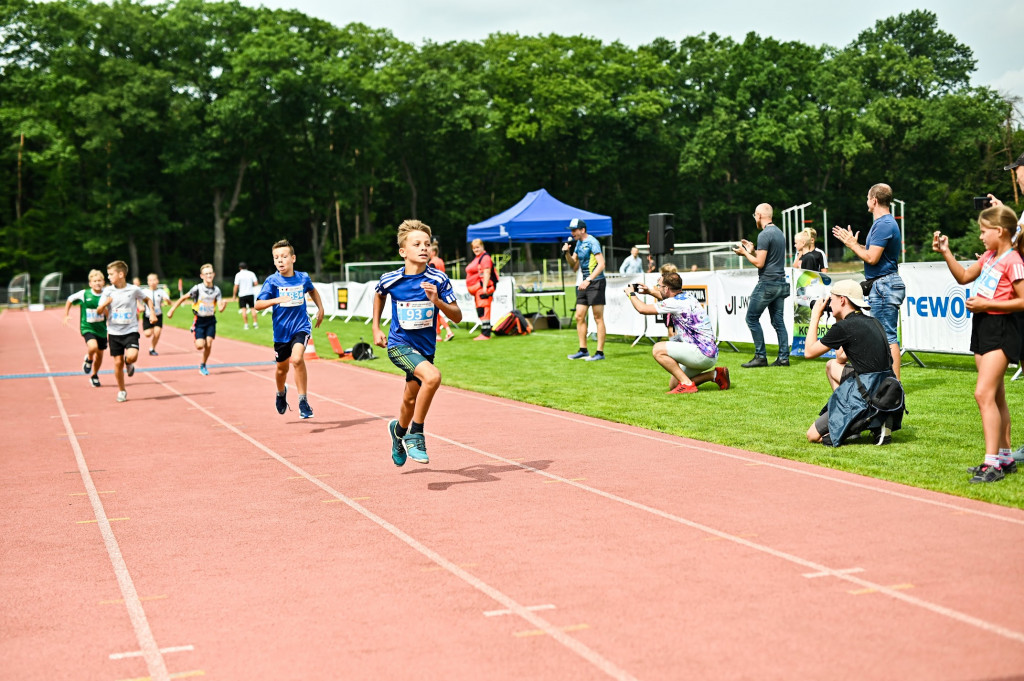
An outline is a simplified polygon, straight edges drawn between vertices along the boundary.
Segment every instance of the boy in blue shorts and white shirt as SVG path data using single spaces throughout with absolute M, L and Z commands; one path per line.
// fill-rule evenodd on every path
M 208 375 L 207 362 L 212 350 L 212 345 L 216 335 L 216 319 L 215 315 L 217 311 L 224 312 L 226 305 L 219 287 L 213 284 L 215 273 L 212 264 L 207 263 L 201 267 L 200 276 L 203 282 L 194 286 L 174 303 L 168 312 L 168 318 L 172 318 L 175 311 L 184 300 L 191 299 L 194 316 L 192 329 L 196 350 L 204 354 L 198 371 L 204 376 Z
M 115 376 L 119 390 L 117 397 L 117 402 L 125 402 L 127 398 L 125 383 L 125 372 L 130 378 L 134 373 L 134 364 L 138 358 L 139 340 L 139 324 L 137 314 L 137 307 L 140 302 L 146 306 L 150 321 L 155 324 L 157 318 L 152 303 L 138 286 L 127 283 L 128 265 L 123 261 L 114 261 L 107 266 L 107 274 L 111 285 L 104 289 L 95 313 L 102 316 L 109 309 L 107 316 L 107 328 L 109 352 L 115 363 Z
M 397 238 L 399 253 L 405 262 L 402 268 L 382 275 L 375 290 L 372 321 L 375 345 L 387 349 L 390 361 L 406 372 L 406 381 L 398 419 L 389 421 L 388 429 L 392 442 L 392 460 L 396 466 L 402 466 L 409 457 L 420 463 L 429 463 L 424 436 L 424 423 L 433 397 L 441 383 L 441 373 L 433 363 L 436 345 L 438 309 L 451 321 L 460 322 L 463 316 L 449 278 L 442 272 L 428 265 L 432 235 L 429 226 L 417 220 L 406 220 L 398 227 Z M 390 294 L 392 311 L 389 335 L 385 337 L 380 325 L 383 308 Z
M 305 294 L 309 295 L 318 308 L 315 325 L 318 329 L 324 317 L 324 308 L 320 296 L 307 273 L 293 270 L 296 258 L 293 246 L 286 240 L 280 240 L 273 245 L 272 252 L 276 272 L 266 279 L 254 305 L 256 312 L 277 305 L 273 313 L 273 322 L 275 357 L 277 364 L 275 379 L 277 388 L 276 405 L 279 414 L 284 414 L 289 408 L 286 397 L 286 379 L 290 364 L 294 369 L 295 384 L 299 394 L 299 412 L 302 419 L 311 419 L 314 415 L 307 398 L 307 372 L 304 360 L 305 348 L 310 338 L 312 325 L 306 311 Z

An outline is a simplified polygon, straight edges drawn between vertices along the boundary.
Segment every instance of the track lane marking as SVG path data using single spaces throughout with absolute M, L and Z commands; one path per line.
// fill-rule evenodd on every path
M 578 415 L 559 412 L 550 408 L 546 408 L 473 392 L 467 389 L 451 388 L 467 398 L 485 402 L 505 408 L 511 408 L 561 420 L 623 434 L 678 448 L 683 448 L 754 464 L 852 487 L 981 517 L 1024 526 L 1024 520 L 917 496 L 882 487 L 840 478 L 771 461 L 758 460 L 744 455 L 699 446 L 689 441 L 680 443 L 679 439 L 690 440 L 682 436 L 662 434 L 653 435 L 607 424 L 597 417 L 582 418 Z M 331 361 L 328 365 L 349 372 L 367 372 L 389 379 L 400 380 L 398 376 L 375 370 L 358 368 Z M 255 376 L 263 377 L 247 369 L 242 369 Z M 884 481 L 888 484 L 899 485 L 900 483 Z M 318 395 L 318 399 L 325 399 Z
M 442 568 L 510 610 L 610 677 L 622 681 L 638 681 L 636 678 L 581 642 L 534 613 L 501 591 L 485 582 L 419 541 L 395 525 L 371 511 L 286 459 L 275 451 L 246 433 L 232 426 L 220 417 L 152 374 L 144 375 L 170 392 L 176 395 L 260 450 L 339 501 L 345 504 Z
M 554 474 L 431 432 L 430 437 L 447 443 L 453 446 L 556 480 L 618 503 L 691 528 L 802 567 L 814 572 L 822 572 L 865 589 L 871 589 L 905 603 L 1000 636 L 1024 644 L 1024 633 L 982 619 L 963 612 L 902 593 L 900 588 L 887 587 L 799 556 L 758 543 L 629 499 Z M 318 399 L 385 421 L 389 418 L 317 393 L 309 392 Z M 262 380 L 272 381 L 275 379 L 242 369 Z M 828 481 L 834 481 L 826 475 L 808 474 Z M 917 501 L 928 501 L 913 496 L 896 494 Z M 624 430 L 606 428 L 613 431 L 631 434 Z M 505 402 L 487 401 L 505 406 Z M 870 486 L 852 485 L 872 490 Z M 250 439 L 244 433 L 238 432 L 240 436 Z M 780 465 L 782 470 L 792 470 Z M 940 501 L 935 505 L 944 506 Z M 467 391 L 461 391 L 471 396 Z
M 47 377 L 53 396 L 77 463 L 78 469 L 90 501 L 102 539 L 108 554 L 138 642 L 151 678 L 155 681 L 168 681 L 170 677 L 164 660 L 157 645 L 126 563 L 112 530 L 100 497 L 93 482 L 80 445 L 76 437 L 54 379 Z M 45 371 L 49 373 L 50 369 L 30 316 L 26 316 L 27 322 Z

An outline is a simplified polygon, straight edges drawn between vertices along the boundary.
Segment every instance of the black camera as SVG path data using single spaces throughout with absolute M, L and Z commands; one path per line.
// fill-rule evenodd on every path
M 632 289 L 634 293 L 638 293 L 642 292 L 640 290 L 643 285 L 644 284 L 638 283 L 633 283 L 629 285 Z
M 832 315 L 831 295 L 826 298 L 825 305 L 822 312 L 823 316 Z
M 974 199 L 974 209 L 980 211 L 988 208 L 992 206 L 991 199 L 987 196 L 975 196 Z

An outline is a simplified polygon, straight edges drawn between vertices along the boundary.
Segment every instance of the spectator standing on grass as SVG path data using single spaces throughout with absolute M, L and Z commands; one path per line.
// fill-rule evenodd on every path
M 819 300 L 813 306 L 809 323 L 809 337 L 804 352 L 805 358 L 816 358 L 831 350 L 836 350 L 836 357 L 826 363 L 826 376 L 833 391 L 826 408 L 806 433 L 808 441 L 838 446 L 842 440 L 859 433 L 848 432 L 849 427 L 868 406 L 859 386 L 863 385 L 868 395 L 873 394 L 885 379 L 894 375 L 885 332 L 878 320 L 863 313 L 869 306 L 858 283 L 851 280 L 840 280 L 831 287 L 830 295 Z M 900 423 L 887 421 L 877 426 L 878 430 L 873 435 L 875 444 L 884 445 L 891 441 L 891 429 L 899 429 Z M 827 303 L 837 321 L 821 339 L 817 339 L 817 331 Z
M 655 344 L 652 353 L 657 363 L 671 375 L 668 394 L 696 393 L 700 384 L 713 380 L 722 391 L 730 388 L 729 371 L 724 367 L 715 367 L 718 354 L 718 346 L 711 323 L 702 305 L 690 294 L 682 292 L 681 276 L 677 273 L 668 273 L 662 277 L 658 284 L 658 300 L 653 304 L 644 303 L 637 297 L 637 293 L 649 293 L 649 288 L 641 284 L 626 286 L 625 291 L 633 307 L 642 315 L 664 314 L 670 335 L 669 339 Z
M 1014 162 L 1008 165 L 1004 166 L 1004 170 L 1012 171 L 1019 188 L 1024 193 L 1024 153 L 1022 153 Z M 1017 321 L 1017 326 L 1024 343 L 1024 311 L 1013 314 Z M 1024 444 L 1012 453 L 1016 461 L 1020 462 L 1024 462 Z M 988 196 L 992 206 L 999 206 L 1003 205 L 1001 201 L 990 193 Z M 1024 228 L 1024 211 L 1018 218 L 1018 226 Z M 1022 354 L 1024 354 L 1024 346 L 1022 346 Z
M 576 353 L 570 354 L 567 358 L 571 360 L 582 359 L 592 361 L 605 359 L 604 348 L 606 329 L 604 317 L 606 279 L 604 275 L 605 259 L 600 244 L 596 238 L 587 234 L 587 225 L 582 219 L 574 218 L 568 227 L 573 238 L 562 246 L 567 261 L 574 271 L 581 271 L 582 279 L 577 288 L 576 313 L 579 348 Z M 589 354 L 587 344 L 588 310 L 593 310 L 597 332 L 597 348 L 594 355 Z
M 833 235 L 837 238 L 859 258 L 864 261 L 864 287 L 873 316 L 879 320 L 885 330 L 893 360 L 893 371 L 898 379 L 900 375 L 901 354 L 897 334 L 899 311 L 906 294 L 905 285 L 898 273 L 898 263 L 902 248 L 902 239 L 899 228 L 890 211 L 893 195 L 891 187 L 880 182 L 870 188 L 866 201 L 868 211 L 872 214 L 874 221 L 867 235 L 865 246 L 858 244 L 859 232 L 854 233 L 849 225 L 845 228 L 838 226 L 833 227 Z
M 483 243 L 480 239 L 474 239 L 470 244 L 475 258 L 466 266 L 466 282 L 468 291 L 473 294 L 476 311 L 481 323 L 481 334 L 472 340 L 485 341 L 490 340 L 492 332 L 490 319 L 493 296 L 496 289 L 497 278 L 491 256 L 486 252 Z
M 985 442 L 985 455 L 983 464 L 970 468 L 972 483 L 996 482 L 1018 468 L 1010 450 L 1011 419 L 1005 393 L 1004 376 L 1009 363 L 1019 361 L 1021 341 L 1017 325 L 1011 313 L 1024 310 L 1024 239 L 1015 212 L 1005 205 L 988 207 L 979 214 L 980 238 L 986 250 L 978 260 L 966 268 L 959 264 L 949 248 L 947 237 L 936 231 L 933 237 L 933 249 L 941 254 L 955 280 L 961 285 L 976 282 L 966 303 L 973 316 L 970 349 L 974 353 L 978 376 L 974 395 L 980 410 Z
M 642 274 L 644 270 L 642 261 L 639 256 L 639 248 L 635 246 L 630 249 L 630 255 L 624 259 L 620 267 L 620 274 L 629 275 L 638 274 Z
M 257 315 L 254 307 L 256 288 L 259 284 L 257 276 L 252 272 L 248 270 L 245 261 L 238 264 L 239 269 L 234 278 L 234 284 L 232 296 L 237 302 L 243 319 L 243 330 L 248 330 L 248 317 L 251 311 L 253 329 L 258 329 Z
M 743 256 L 758 269 L 758 281 L 749 299 L 746 322 L 754 341 L 755 357 L 740 366 L 747 368 L 764 367 L 769 366 L 760 318 L 764 311 L 768 310 L 771 323 L 777 334 L 778 344 L 778 356 L 771 366 L 790 366 L 788 334 L 784 321 L 785 298 L 789 296 L 789 287 L 785 273 L 785 256 L 786 246 L 782 231 L 772 223 L 773 210 L 770 204 L 763 203 L 757 206 L 753 215 L 759 233 L 756 246 L 744 238 L 734 250 L 735 254 Z

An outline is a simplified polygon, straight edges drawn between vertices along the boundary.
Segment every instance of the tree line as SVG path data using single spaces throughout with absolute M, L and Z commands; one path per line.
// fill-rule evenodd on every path
M 828 210 L 831 223 L 869 226 L 863 199 L 872 183 L 887 181 L 907 204 L 910 247 L 924 249 L 934 228 L 955 236 L 971 234 L 974 195 L 988 191 L 1014 199 L 1005 164 L 1024 148 L 1024 135 L 1014 118 L 1014 102 L 969 81 L 976 64 L 970 48 L 938 28 L 935 13 L 920 10 L 878 21 L 845 47 L 813 46 L 749 33 L 741 42 L 712 33 L 630 47 L 582 36 L 494 34 L 481 41 L 405 43 L 386 31 L 355 23 L 340 27 L 294 11 L 194 0 L 161 3 L 6 0 L 0 14 L 0 281 L 15 273 L 60 270 L 78 275 L 118 257 L 129 261 L 132 273 L 192 274 L 207 260 L 227 277 L 238 260 L 269 264 L 270 244 L 282 237 L 294 242 L 303 268 L 322 276 L 351 261 L 394 259 L 394 227 L 405 218 L 420 218 L 433 227 L 447 258 L 466 254 L 465 227 L 510 206 L 529 191 L 543 187 L 566 203 L 613 216 L 617 245 L 644 242 L 649 212 L 675 213 L 677 241 L 728 240 L 753 234 L 752 207 L 765 200 L 779 208 L 809 201 Z

